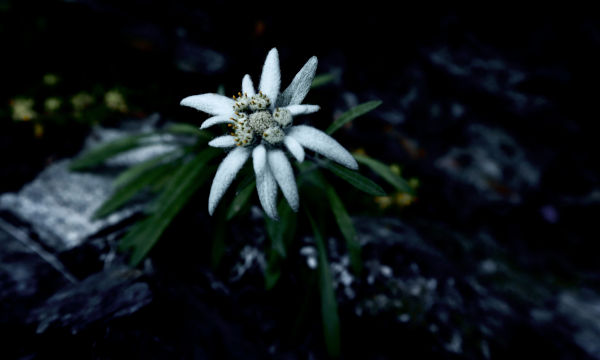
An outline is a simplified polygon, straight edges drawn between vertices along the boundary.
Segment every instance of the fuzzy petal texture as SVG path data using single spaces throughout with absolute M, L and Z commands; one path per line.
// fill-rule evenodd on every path
M 219 166 L 214 177 L 209 196 L 208 206 L 209 214 L 213 215 L 215 208 L 222 197 L 235 178 L 237 174 L 248 158 L 250 154 L 250 150 L 244 147 L 237 147 L 228 154 L 223 160 Z
M 242 82 L 242 93 L 246 94 L 249 98 L 255 95 L 255 89 L 252 81 L 250 75 L 246 74 L 243 79 Z
M 304 125 L 299 125 L 291 128 L 288 133 L 288 136 L 293 138 L 299 142 L 304 147 L 314 151 L 353 170 L 358 169 L 358 164 L 351 154 L 341 145 L 335 140 L 324 132 L 312 127 Z
M 208 143 L 208 145 L 213 147 L 220 148 L 227 148 L 235 146 L 236 144 L 234 136 L 228 135 L 223 135 L 225 136 L 220 136 L 213 139 Z
M 281 95 L 281 105 L 284 106 L 301 104 L 309 91 L 317 69 L 318 61 L 314 55 L 306 63 L 302 68 L 295 76 L 291 83 Z
M 209 93 L 205 94 L 189 96 L 181 100 L 180 104 L 184 106 L 188 106 L 212 115 L 222 115 L 229 116 L 233 115 L 233 105 L 235 104 L 234 100 L 219 94 Z
M 303 162 L 304 160 L 305 154 L 304 150 L 299 142 L 293 138 L 287 135 L 284 139 L 284 144 L 291 154 L 295 157 L 298 162 Z
M 317 105 L 290 105 L 285 107 L 285 109 L 289 110 L 291 112 L 292 116 L 304 114 L 308 114 L 316 112 L 321 108 Z
M 252 154 L 254 167 L 256 178 L 256 186 L 260 202 L 266 214 L 273 219 L 278 219 L 277 206 L 277 184 L 275 179 L 273 176 L 267 163 L 267 153 L 265 148 L 263 145 L 259 145 L 254 149 Z
M 264 64 L 262 72 L 259 86 L 259 90 L 268 97 L 271 101 L 271 108 L 274 108 L 276 102 L 280 87 L 281 80 L 280 75 L 280 69 L 278 52 L 276 48 L 273 48 L 268 54 Z
M 219 116 L 214 116 L 209 118 L 202 123 L 200 129 L 205 129 L 214 125 L 224 123 L 233 123 L 230 116 L 222 115 L 217 115 Z
M 256 146 L 253 151 L 252 153 L 253 161 L 253 165 L 255 172 L 256 175 L 260 175 L 265 169 L 267 165 L 267 153 L 266 149 L 264 145 L 260 144 L 261 145 Z
M 298 191 L 294 176 L 293 170 L 286 156 L 282 150 L 271 150 L 267 152 L 268 164 L 283 194 L 293 211 L 297 211 L 299 206 L 299 198 Z

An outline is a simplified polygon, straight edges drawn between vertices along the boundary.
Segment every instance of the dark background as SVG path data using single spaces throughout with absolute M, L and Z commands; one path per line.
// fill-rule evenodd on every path
M 336 138 L 351 150 L 361 149 L 384 162 L 402 165 L 404 176 L 419 179 L 418 200 L 406 208 L 379 209 L 346 199 L 361 234 L 373 240 L 363 248 L 368 259 L 390 266 L 404 285 L 416 279 L 436 279 L 438 286 L 429 299 L 410 295 L 410 287 L 395 289 L 357 278 L 358 299 L 340 301 L 344 353 L 347 358 L 410 358 L 416 355 L 449 358 L 502 358 L 515 355 L 570 359 L 600 359 L 600 312 L 597 220 L 600 204 L 599 165 L 597 154 L 598 86 L 600 79 L 600 22 L 591 10 L 529 9 L 498 5 L 474 9 L 411 8 L 371 2 L 325 8 L 326 3 L 248 4 L 189 1 L 85 1 L 61 2 L 0 1 L 0 45 L 2 52 L 0 99 L 0 192 L 16 192 L 51 162 L 78 154 L 92 124 L 82 122 L 47 124 L 43 138 L 32 137 L 31 125 L 10 119 L 9 101 L 17 96 L 39 96 L 41 78 L 48 73 L 58 74 L 65 92 L 118 86 L 125 89 L 132 110 L 128 117 L 142 118 L 156 112 L 165 120 L 200 124 L 204 117 L 178 105 L 184 96 L 216 91 L 222 85 L 228 95 L 237 92 L 243 75 L 250 72 L 256 85 L 264 58 L 271 47 L 278 47 L 284 87 L 311 55 L 319 58 L 318 74 L 334 73 L 335 81 L 310 93 L 307 102 L 321 104 L 320 116 L 311 118 L 313 125 L 324 130 L 333 118 L 354 105 L 371 100 L 383 100 L 381 107 L 341 131 Z M 260 274 L 241 284 L 232 284 L 227 297 L 210 289 L 209 280 L 226 272 L 212 274 L 202 262 L 196 267 L 194 252 L 207 249 L 178 239 L 194 229 L 193 222 L 206 216 L 203 202 L 182 215 L 157 252 L 150 253 L 158 270 L 147 278 L 155 294 L 150 307 L 127 317 L 92 325 L 79 335 L 70 335 L 68 325 L 46 335 L 35 335 L 31 324 L 12 322 L 13 332 L 1 327 L 10 358 L 44 358 L 56 352 L 54 345 L 61 344 L 81 358 L 120 358 L 142 354 L 159 358 L 234 358 L 263 357 L 300 358 L 325 356 L 317 316 L 314 324 L 300 327 L 292 341 L 287 337 L 295 304 L 286 307 L 286 302 L 298 296 L 288 284 L 269 294 L 260 289 Z M 384 305 L 367 317 L 356 316 L 355 306 L 380 294 L 405 301 L 400 310 Z M 105 126 L 118 126 L 122 118 L 113 115 L 101 120 Z M 411 314 L 408 322 L 401 320 L 396 311 Z M 495 263 L 491 273 L 484 267 Z

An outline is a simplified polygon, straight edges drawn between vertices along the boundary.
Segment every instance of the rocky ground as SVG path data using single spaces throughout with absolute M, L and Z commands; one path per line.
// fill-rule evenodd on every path
M 300 228 L 282 278 L 274 290 L 264 291 L 265 227 L 258 207 L 231 224 L 223 264 L 214 271 L 209 259 L 212 224 L 206 212 L 206 193 L 197 194 L 139 268 L 131 268 L 116 244 L 128 226 L 138 218 L 142 200 L 100 221 L 89 217 L 110 193 L 114 170 L 165 149 L 160 147 L 119 157 L 102 172 L 74 173 L 68 170 L 69 161 L 83 149 L 129 134 L 154 129 L 169 121 L 200 123 L 199 114 L 177 107 L 183 96 L 235 87 L 245 72 L 258 70 L 269 47 L 279 47 L 285 83 L 311 54 L 319 57 L 319 72 L 334 74 L 333 82 L 312 91 L 310 99 L 322 105 L 321 115 L 308 120 L 321 129 L 346 109 L 369 100 L 383 100 L 381 107 L 340 131 L 339 140 L 353 150 L 361 149 L 384 162 L 401 164 L 404 176 L 419 178 L 418 200 L 409 206 L 380 209 L 369 197 L 358 203 L 347 199 L 362 249 L 365 270 L 359 278 L 352 273 L 342 240 L 331 236 L 327 241 L 342 327 L 342 349 L 346 358 L 382 359 L 418 357 L 492 359 L 525 356 L 552 359 L 600 359 L 600 273 L 597 260 L 597 232 L 592 215 L 600 213 L 600 186 L 594 127 L 598 115 L 594 87 L 600 79 L 600 25 L 591 15 L 551 12 L 514 14 L 506 9 L 492 16 L 426 11 L 386 14 L 381 8 L 339 19 L 329 12 L 302 13 L 292 19 L 250 10 L 227 16 L 223 5 L 162 4 L 140 7 L 95 0 L 46 5 L 31 12 L 9 1 L 0 16 L 7 21 L 1 31 L 2 39 L 23 51 L 8 59 L 13 70 L 1 92 L 3 99 L 25 92 L 32 77 L 54 70 L 83 82 L 117 80 L 135 89 L 140 110 L 97 127 L 49 125 L 43 139 L 33 139 L 26 128 L 3 114 L 0 124 L 1 191 L 0 198 L 0 333 L 3 359 L 75 358 L 80 359 L 163 358 L 246 358 L 319 359 L 325 356 L 314 286 L 316 251 L 309 229 Z M 47 68 L 39 64 L 40 53 L 45 55 Z M 30 24 L 33 30 L 14 33 Z

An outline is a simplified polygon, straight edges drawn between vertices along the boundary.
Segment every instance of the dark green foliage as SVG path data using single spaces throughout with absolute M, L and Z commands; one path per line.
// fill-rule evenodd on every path
M 89 151 L 73 161 L 70 166 L 71 170 L 78 171 L 88 169 L 101 164 L 110 158 L 121 153 L 145 145 L 139 140 L 156 134 L 140 134 L 119 139 L 100 146 Z
M 386 181 L 390 184 L 398 191 L 408 193 L 414 196 L 414 190 L 408 183 L 408 182 L 401 177 L 393 172 L 392 171 L 389 166 L 379 161 L 363 155 L 353 155 L 358 162 L 367 166 Z
M 133 266 L 136 266 L 150 250 L 173 219 L 194 193 L 211 175 L 214 169 L 206 166 L 210 160 L 220 153 L 218 149 L 207 148 L 194 156 L 191 160 L 185 163 L 177 169 L 167 184 L 164 190 L 155 201 L 150 216 L 136 224 L 121 241 L 120 249 L 133 249 L 130 261 Z
M 251 182 L 247 184 L 238 191 L 231 204 L 228 209 L 226 216 L 226 220 L 228 221 L 235 217 L 248 203 L 254 191 L 255 185 L 255 181 L 251 181 Z
M 335 79 L 335 75 L 328 73 L 326 74 L 322 74 L 315 76 L 311 85 L 311 88 L 316 88 L 327 85 Z
M 330 272 L 326 249 L 321 231 L 309 213 L 307 211 L 307 215 L 311 224 L 313 231 L 318 253 L 318 284 L 320 292 L 321 304 L 321 314 L 326 348 L 329 355 L 333 357 L 339 357 L 341 351 L 340 338 L 340 323 L 335 293 L 333 287 L 332 277 Z
M 348 213 L 343 203 L 332 186 L 327 186 L 327 197 L 337 224 L 346 242 L 351 264 L 353 269 L 356 274 L 360 274 L 362 270 L 361 250 L 360 245 L 358 242 L 356 230 Z
M 327 128 L 326 132 L 331 135 L 332 134 L 344 125 L 352 121 L 358 117 L 363 115 L 371 111 L 379 106 L 383 102 L 379 101 L 371 101 L 359 105 L 349 110 L 343 114 L 332 124 Z
M 376 196 L 385 196 L 386 194 L 384 190 L 381 187 L 371 180 L 362 175 L 356 171 L 352 170 L 329 161 L 320 161 L 321 165 L 336 175 L 349 183 L 358 189 L 368 194 Z
M 297 222 L 297 215 L 288 205 L 286 201 L 282 200 L 278 206 L 278 211 L 280 218 L 278 221 L 265 217 L 266 230 L 270 240 L 270 247 L 267 251 L 268 260 L 265 275 L 265 286 L 268 290 L 275 286 L 281 274 L 281 264 L 287 256 L 288 249 L 294 238 Z

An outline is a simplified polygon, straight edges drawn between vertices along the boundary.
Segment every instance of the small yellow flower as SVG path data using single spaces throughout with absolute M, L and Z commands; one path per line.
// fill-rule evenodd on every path
M 375 197 L 374 200 L 379 206 L 382 209 L 386 209 L 390 207 L 393 203 L 392 197 L 390 196 L 378 196 L 380 197 Z
M 49 113 L 53 113 L 54 112 L 60 108 L 62 104 L 62 100 L 60 98 L 56 97 L 51 97 L 46 99 L 44 103 L 44 107 L 45 111 Z
M 359 155 L 366 156 L 367 154 L 364 148 L 360 148 L 356 149 L 353 153 L 356 155 Z
M 50 73 L 48 73 L 43 76 L 43 83 L 48 86 L 53 86 L 57 84 L 60 80 L 60 79 L 56 74 Z
M 37 114 L 33 108 L 34 104 L 34 100 L 30 98 L 18 98 L 10 101 L 10 105 L 12 109 L 12 116 L 13 120 L 20 121 L 29 121 L 36 118 Z
M 71 104 L 72 104 L 75 111 L 78 112 L 83 110 L 87 107 L 95 102 L 95 100 L 93 96 L 85 92 L 81 92 L 74 95 L 71 99 Z
M 124 113 L 128 111 L 128 107 L 126 103 L 125 99 L 121 92 L 117 90 L 111 90 L 106 93 L 104 98 L 105 104 L 109 109 L 120 112 Z
M 394 197 L 394 203 L 399 207 L 405 207 L 410 205 L 414 202 L 416 198 L 413 196 L 407 193 L 396 193 Z
M 44 127 L 43 125 L 39 123 L 35 123 L 34 126 L 34 134 L 35 138 L 42 138 L 44 134 Z

